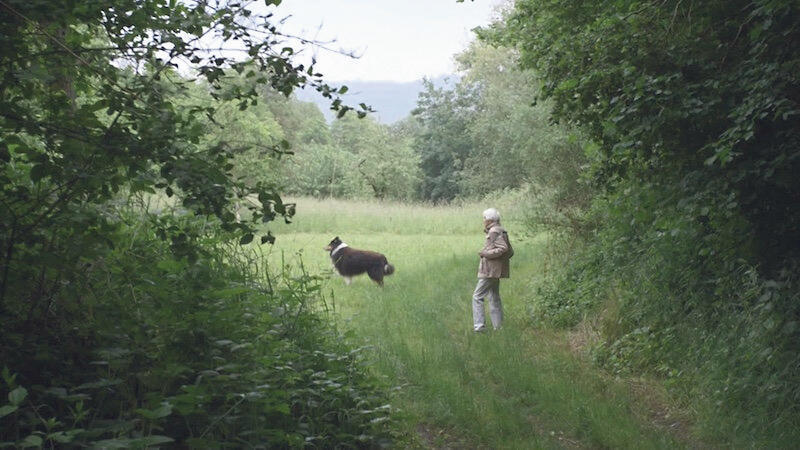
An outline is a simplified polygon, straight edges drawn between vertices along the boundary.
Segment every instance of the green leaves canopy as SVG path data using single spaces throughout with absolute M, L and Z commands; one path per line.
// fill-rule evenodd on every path
M 794 1 L 723 1 L 685 2 L 678 0 L 658 2 L 628 0 L 611 2 L 518 0 L 507 21 L 482 32 L 482 37 L 519 47 L 523 67 L 533 68 L 543 79 L 543 96 L 554 100 L 554 118 L 582 125 L 600 146 L 601 158 L 594 170 L 596 179 L 610 188 L 625 177 L 668 179 L 686 186 L 685 199 L 700 191 L 712 191 L 724 196 L 732 195 L 731 206 L 751 220 L 759 256 L 765 268 L 779 268 L 784 257 L 800 257 L 800 183 L 795 175 L 800 168 L 800 83 L 796 75 L 800 66 L 800 6 Z
M 176 101 L 187 92 L 187 81 L 175 74 L 180 62 L 191 62 L 196 74 L 208 84 L 212 96 L 243 109 L 256 103 L 260 85 L 287 95 L 297 86 L 309 84 L 331 99 L 338 91 L 324 84 L 313 68 L 295 64 L 289 59 L 293 53 L 282 41 L 269 15 L 257 14 L 252 2 L 179 2 L 163 0 L 57 3 L 42 1 L 3 0 L 0 32 L 0 178 L 4 228 L 32 236 L 78 204 L 105 202 L 122 189 L 150 192 L 160 188 L 180 195 L 183 205 L 199 215 L 215 215 L 227 229 L 250 234 L 256 224 L 290 212 L 278 199 L 254 208 L 251 225 L 234 221 L 231 207 L 232 201 L 252 194 L 274 199 L 274 192 L 265 185 L 233 177 L 229 163 L 234 155 L 229 146 L 203 140 L 203 116 L 213 117 L 215 106 Z M 206 50 L 211 39 L 217 45 L 243 49 L 247 59 L 233 59 L 229 54 Z M 240 73 L 246 82 L 222 87 L 229 70 Z M 336 110 L 351 109 L 336 102 Z

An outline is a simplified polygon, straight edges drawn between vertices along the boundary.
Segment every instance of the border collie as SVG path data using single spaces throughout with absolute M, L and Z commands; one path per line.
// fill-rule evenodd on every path
M 383 279 L 384 275 L 391 275 L 394 271 L 394 267 L 388 263 L 387 259 L 383 254 L 371 251 L 353 249 L 346 244 L 337 236 L 323 249 L 329 251 L 332 262 L 337 272 L 344 277 L 346 284 L 350 284 L 354 276 L 362 274 L 366 272 L 371 279 L 381 286 L 383 286 Z

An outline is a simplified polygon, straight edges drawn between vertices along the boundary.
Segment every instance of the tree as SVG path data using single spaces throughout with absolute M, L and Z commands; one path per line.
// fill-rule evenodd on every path
M 594 192 L 582 181 L 582 168 L 588 161 L 583 149 L 585 142 L 577 128 L 551 123 L 552 102 L 535 100 L 542 89 L 533 71 L 519 68 L 519 52 L 514 49 L 475 41 L 456 58 L 464 75 L 459 83 L 466 85 L 476 92 L 476 112 L 467 130 L 473 142 L 473 150 L 466 159 L 460 182 L 462 191 L 467 194 L 483 196 L 491 192 L 527 186 L 537 199 L 530 207 L 531 218 L 551 228 L 566 225 L 573 229 Z
M 330 140 L 330 130 L 323 114 L 314 103 L 299 101 L 296 96 L 286 97 L 273 90 L 265 89 L 262 95 L 262 99 L 278 122 L 285 131 L 287 141 L 292 149 L 299 150 L 308 144 L 328 144 Z
M 337 120 L 333 123 L 331 132 L 333 140 L 339 148 L 354 155 L 357 161 L 355 166 L 347 169 L 354 174 L 359 174 L 364 183 L 370 188 L 374 197 L 379 199 L 390 198 L 408 200 L 413 199 L 419 180 L 419 159 L 411 147 L 409 139 L 394 135 L 389 127 L 379 123 L 370 117 L 360 118 L 349 116 Z
M 481 35 L 520 48 L 522 67 L 531 68 L 543 77 L 543 96 L 554 101 L 554 119 L 582 125 L 602 151 L 594 171 L 597 181 L 610 188 L 624 178 L 667 180 L 685 185 L 681 196 L 689 214 L 699 216 L 708 205 L 695 201 L 705 191 L 731 206 L 726 211 L 741 213 L 751 222 L 757 257 L 765 273 L 775 275 L 785 268 L 788 260 L 800 258 L 800 210 L 800 183 L 794 175 L 800 168 L 800 96 L 800 83 L 794 74 L 800 59 L 799 5 L 791 0 L 682 2 L 678 0 L 656 3 L 633 0 L 591 3 L 580 1 L 548 2 L 525 0 L 518 2 L 508 20 Z
M 90 1 L 0 0 L 0 294 L 0 390 L 11 403 L 0 406 L 0 446 L 142 448 L 174 442 L 177 447 L 274 446 L 378 446 L 374 416 L 357 413 L 383 404 L 360 375 L 352 355 L 333 356 L 342 343 L 310 304 L 319 293 L 318 279 L 307 274 L 277 282 L 246 246 L 267 221 L 292 217 L 294 206 L 283 202 L 274 183 L 275 175 L 257 172 L 275 166 L 260 160 L 260 153 L 285 154 L 285 134 L 262 101 L 263 91 L 287 97 L 296 86 L 309 85 L 329 97 L 340 112 L 348 110 L 312 68 L 292 63 L 293 49 L 283 41 L 268 12 L 260 15 L 253 1 L 199 0 L 132 0 Z M 332 380 L 348 380 L 343 389 L 330 396 L 309 388 L 324 372 Z M 236 204 L 246 202 L 252 214 L 238 221 Z M 210 45 L 226 47 L 231 51 L 207 50 Z M 244 164 L 258 162 L 255 172 Z M 274 239 L 267 231 L 261 243 Z
M 466 86 L 458 84 L 455 89 L 437 88 L 430 80 L 425 80 L 424 89 L 419 95 L 418 106 L 412 113 L 420 123 L 420 132 L 415 139 L 414 145 L 420 156 L 420 165 L 423 175 L 420 191 L 421 198 L 437 202 L 451 200 L 460 195 L 459 180 L 466 159 L 473 151 L 473 144 L 467 131 L 475 113 L 475 91 Z
M 325 144 L 310 144 L 306 145 L 292 157 L 285 160 L 288 193 L 325 198 L 329 197 L 352 198 L 365 197 L 369 195 L 369 188 L 365 186 L 362 178 L 358 170 L 358 156 L 332 143 Z
M 706 423 L 724 439 L 740 431 L 762 447 L 797 441 L 798 410 L 793 399 L 800 397 L 800 373 L 797 363 L 800 245 L 800 126 L 800 79 L 796 76 L 800 61 L 800 4 L 793 0 L 722 1 L 649 1 L 627 0 L 610 2 L 518 0 L 508 18 L 479 33 L 485 39 L 518 49 L 522 68 L 533 70 L 541 79 L 543 97 L 553 102 L 553 120 L 581 127 L 593 143 L 594 154 L 587 172 L 602 191 L 595 199 L 591 216 L 596 223 L 584 252 L 571 252 L 559 279 L 536 295 L 537 316 L 570 317 L 573 323 L 602 308 L 602 320 L 615 326 L 600 330 L 603 341 L 597 359 L 616 371 L 632 369 L 662 374 L 704 408 L 715 411 L 715 418 Z
M 161 190 L 168 196 L 179 195 L 183 206 L 199 215 L 217 217 L 225 230 L 238 232 L 244 242 L 251 240 L 257 224 L 282 216 L 290 217 L 292 209 L 283 203 L 275 190 L 264 183 L 235 177 L 230 162 L 234 155 L 229 146 L 204 139 L 203 116 L 213 120 L 216 106 L 208 104 L 190 105 L 176 99 L 187 90 L 189 81 L 177 76 L 178 61 L 191 61 L 198 77 L 206 81 L 212 97 L 243 110 L 258 103 L 260 85 L 287 95 L 297 86 L 307 84 L 332 98 L 337 91 L 323 83 L 313 68 L 292 64 L 293 49 L 283 44 L 269 16 L 256 14 L 249 7 L 253 2 L 218 2 L 178 3 L 166 0 L 52 3 L 36 1 L 3 0 L 0 24 L 0 137 L 0 201 L 4 209 L 0 239 L 3 257 L 0 278 L 0 311 L 4 308 L 11 275 L 26 277 L 28 264 L 21 257 L 47 249 L 57 252 L 62 243 L 88 239 L 87 248 L 106 241 L 98 230 L 107 230 L 110 222 L 96 208 L 123 190 L 133 193 Z M 212 37 L 222 44 L 235 43 L 243 47 L 248 58 L 240 60 L 204 49 L 203 40 Z M 253 213 L 249 223 L 237 223 L 233 210 L 236 200 L 252 196 L 260 201 L 249 206 Z M 247 83 L 222 87 L 229 71 L 240 74 Z M 188 236 L 178 231 L 173 235 L 162 229 L 164 236 L 182 243 Z M 259 29 L 250 28 L 253 19 L 265 24 Z M 337 102 L 334 106 L 341 111 L 352 109 Z M 72 257 L 54 261 L 74 261 Z
M 280 186 L 284 175 L 280 161 L 293 147 L 286 137 L 287 133 L 280 124 L 271 109 L 267 107 L 271 102 L 262 94 L 256 103 L 243 110 L 234 104 L 228 102 L 217 106 L 215 100 L 209 95 L 210 87 L 203 83 L 187 84 L 187 95 L 182 101 L 179 97 L 176 100 L 191 106 L 204 106 L 214 109 L 214 114 L 207 117 L 201 117 L 204 127 L 200 145 L 206 147 L 221 147 L 232 155 L 230 173 L 234 180 L 255 184 L 261 183 L 266 186 Z M 230 73 L 222 90 L 239 88 L 248 81 Z M 280 94 L 272 93 L 272 96 L 287 99 Z M 286 101 L 286 110 L 290 109 L 291 102 Z

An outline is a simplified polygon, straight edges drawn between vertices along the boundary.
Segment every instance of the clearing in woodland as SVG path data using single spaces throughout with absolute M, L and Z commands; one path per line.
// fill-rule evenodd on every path
M 607 376 L 570 350 L 568 334 L 532 326 L 526 304 L 544 268 L 545 235 L 524 236 L 519 212 L 506 205 L 472 204 L 443 207 L 332 200 L 299 199 L 295 223 L 274 229 L 278 238 L 274 247 L 266 248 L 276 267 L 281 261 L 296 268 L 302 263 L 308 272 L 332 275 L 322 284 L 325 296 L 347 338 L 366 348 L 367 360 L 374 373 L 395 389 L 392 406 L 397 410 L 399 444 L 404 447 L 447 448 L 673 448 L 687 445 L 669 430 L 671 424 L 652 420 L 652 406 L 645 405 L 630 383 Z M 515 248 L 510 279 L 500 282 L 506 318 L 503 329 L 477 335 L 471 330 L 471 294 L 476 281 L 477 253 L 482 244 L 481 213 L 488 206 L 498 206 Z M 397 269 L 382 289 L 362 275 L 347 287 L 332 271 L 325 245 L 336 235 L 351 246 L 383 252 Z

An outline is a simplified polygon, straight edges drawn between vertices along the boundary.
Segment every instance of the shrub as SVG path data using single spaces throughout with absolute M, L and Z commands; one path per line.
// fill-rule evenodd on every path
M 796 348 L 798 329 L 798 287 L 795 268 L 785 267 L 775 279 L 768 279 L 747 263 L 751 249 L 746 222 L 728 206 L 732 200 L 729 196 L 707 191 L 690 201 L 674 201 L 679 195 L 669 185 L 632 183 L 596 202 L 594 213 L 600 228 L 565 261 L 531 301 L 536 319 L 558 326 L 572 326 L 588 315 L 595 315 L 601 338 L 592 352 L 597 363 L 618 374 L 648 373 L 666 380 L 676 393 L 692 399 L 701 414 L 703 428 L 720 439 L 737 440 L 735 430 L 746 430 L 747 442 L 768 445 L 793 442 L 800 417 L 796 399 L 800 398 L 800 373 Z
M 0 444 L 5 445 L 93 445 L 111 449 L 166 444 L 195 447 L 263 446 L 273 448 L 298 447 L 374 447 L 388 443 L 387 427 L 391 411 L 381 386 L 364 373 L 358 350 L 342 347 L 338 332 L 326 318 L 318 278 L 303 272 L 274 274 L 257 253 L 209 236 L 198 238 L 196 260 L 176 256 L 172 249 L 145 223 L 130 215 L 116 237 L 120 245 L 92 260 L 84 260 L 82 275 L 63 281 L 58 304 L 80 305 L 67 314 L 51 312 L 25 326 L 25 315 L 4 318 L 1 352 L 4 369 L 0 393 L 7 404 L 0 402 Z M 161 224 L 201 235 L 202 220 L 183 218 L 161 219 Z
M 554 268 L 545 280 L 536 280 L 535 293 L 530 303 L 529 310 L 532 320 L 537 323 L 559 327 L 570 327 L 576 325 L 595 309 L 604 298 L 605 291 L 597 281 L 599 259 L 588 257 L 574 259 L 565 249 L 557 250 L 553 247 L 549 256 L 550 260 L 549 266 Z

